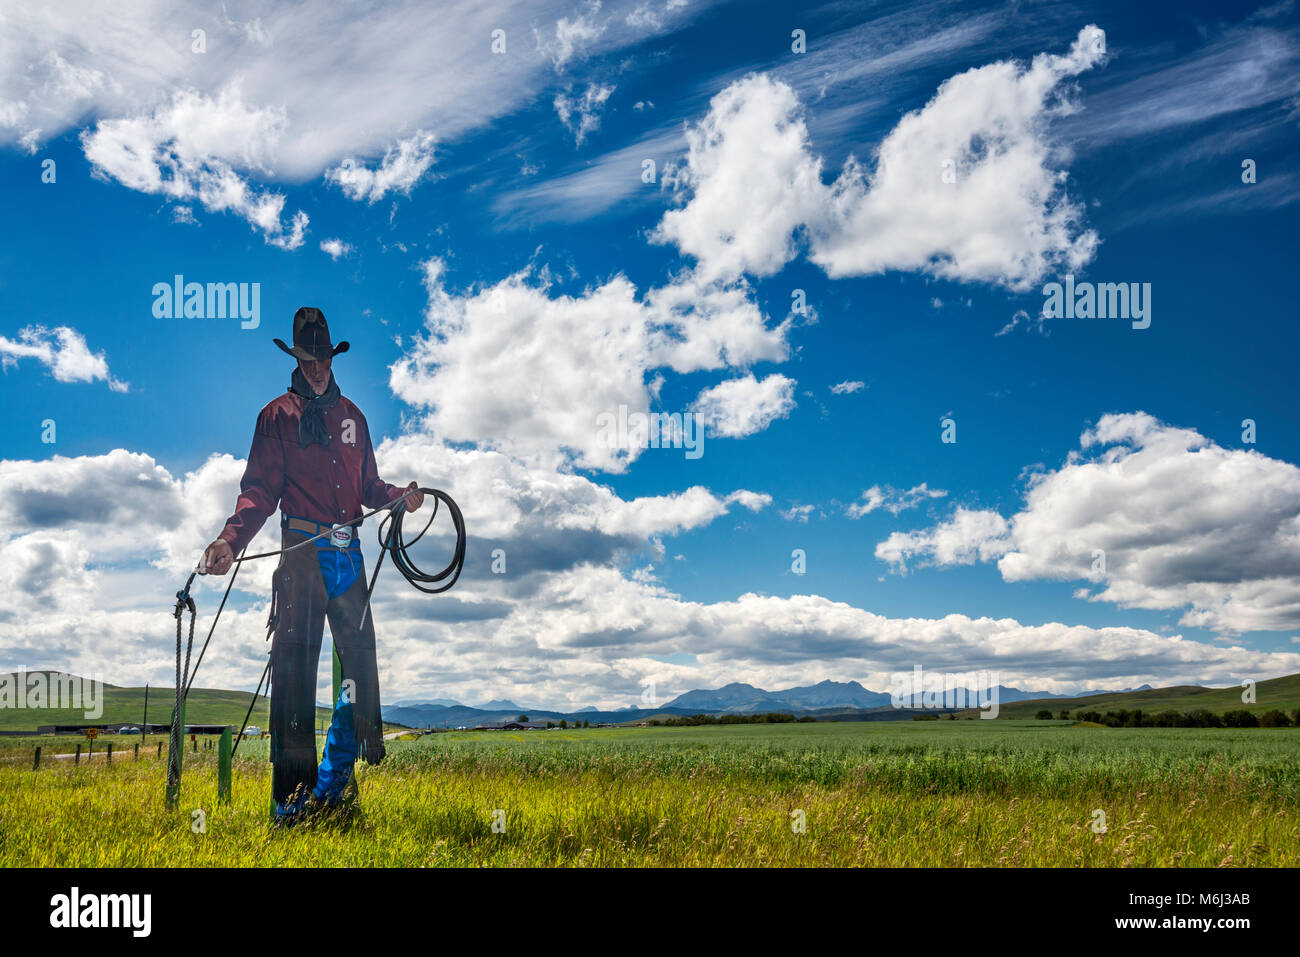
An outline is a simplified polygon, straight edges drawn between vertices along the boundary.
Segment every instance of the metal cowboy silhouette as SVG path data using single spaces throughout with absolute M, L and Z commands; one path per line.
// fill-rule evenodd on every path
M 276 338 L 275 345 L 298 360 L 289 388 L 260 411 L 237 503 L 218 538 L 205 551 L 200 569 L 221 576 L 279 506 L 283 548 L 328 531 L 312 545 L 284 552 L 275 571 L 268 628 L 274 635 L 271 653 L 271 753 L 276 821 L 291 824 L 311 805 L 337 806 L 355 796 L 355 786 L 348 788 L 357 756 L 374 765 L 384 757 L 374 626 L 370 615 L 358 526 L 345 524 L 406 494 L 405 509 L 414 512 L 425 498 L 414 482 L 401 489 L 379 478 L 366 419 L 356 405 L 341 394 L 331 370 L 333 356 L 348 351 L 348 341 L 333 346 L 325 316 L 317 307 L 301 307 L 293 317 L 293 347 Z M 316 760 L 315 687 L 324 624 L 327 617 L 345 678 L 319 767 Z

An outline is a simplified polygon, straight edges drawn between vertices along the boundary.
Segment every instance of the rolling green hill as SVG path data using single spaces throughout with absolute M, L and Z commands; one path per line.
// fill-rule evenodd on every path
M 1047 698 L 1006 703 L 999 707 L 999 717 L 1019 719 L 1034 717 L 1039 710 L 1048 709 L 1055 716 L 1062 710 L 1068 710 L 1072 716 L 1078 711 L 1094 711 L 1101 712 L 1138 709 L 1150 713 L 1168 710 L 1185 712 L 1201 709 L 1216 713 L 1239 709 L 1249 710 L 1258 715 L 1273 709 L 1279 709 L 1291 714 L 1300 706 L 1300 673 L 1259 682 L 1256 686 L 1256 702 L 1249 704 L 1241 702 L 1243 688 L 1239 685 L 1219 689 L 1194 686 L 1179 686 L 1142 691 L 1099 694 L 1076 698 Z M 978 713 L 974 710 L 960 713 L 960 718 Z
M 34 730 L 39 726 L 61 724 L 113 724 L 126 722 L 139 723 L 144 720 L 145 688 L 119 687 L 106 684 L 102 686 L 103 714 L 97 718 L 86 718 L 83 709 L 64 709 L 50 708 L 34 709 L 6 707 L 0 708 L 0 731 Z M 214 689 L 192 688 L 188 697 L 185 720 L 191 724 L 227 724 L 239 728 L 248 709 L 252 693 Z M 149 687 L 148 718 L 151 723 L 169 723 L 175 695 L 175 688 Z M 264 729 L 269 725 L 269 699 L 262 694 L 253 710 L 249 722 Z M 327 709 L 317 708 L 317 721 L 328 725 L 331 712 Z

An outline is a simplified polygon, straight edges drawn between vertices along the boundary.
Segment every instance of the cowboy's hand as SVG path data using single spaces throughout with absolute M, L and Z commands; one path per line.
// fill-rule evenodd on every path
M 223 539 L 218 539 L 208 546 L 203 555 L 200 565 L 200 574 L 207 574 L 224 575 L 230 568 L 233 562 L 233 552 L 229 543 Z
M 405 503 L 408 512 L 414 512 L 420 508 L 424 499 L 424 494 L 418 491 L 406 498 Z M 406 488 L 407 490 L 416 489 L 418 488 L 417 482 L 412 481 Z

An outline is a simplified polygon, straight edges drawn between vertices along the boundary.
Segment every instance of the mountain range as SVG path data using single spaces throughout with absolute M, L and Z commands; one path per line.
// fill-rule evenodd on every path
M 894 707 L 889 692 L 873 692 L 856 681 L 840 682 L 827 679 L 813 685 L 770 691 L 737 681 L 716 689 L 696 689 L 685 693 L 658 707 L 646 708 L 633 705 L 606 711 L 589 706 L 574 711 L 525 708 L 507 699 L 495 699 L 478 706 L 466 706 L 447 698 L 407 699 L 383 707 L 384 720 L 418 728 L 470 727 L 483 722 L 511 720 L 525 713 L 531 720 L 577 720 L 622 722 L 638 720 L 657 714 L 751 714 L 767 712 L 788 712 L 798 715 L 854 712 L 872 716 L 907 716 Z M 1002 703 L 1065 697 L 1048 692 L 1030 691 L 998 685 L 998 701 Z M 1071 697 L 1079 698 L 1108 692 L 1090 690 Z M 922 704 L 919 699 L 905 702 L 905 706 Z M 1148 690 L 1147 685 L 1124 692 Z

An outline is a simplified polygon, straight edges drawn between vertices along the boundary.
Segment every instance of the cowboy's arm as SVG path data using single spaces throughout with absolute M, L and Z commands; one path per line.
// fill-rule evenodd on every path
M 376 462 L 367 424 L 363 421 L 365 449 L 362 461 L 362 500 L 365 507 L 373 509 L 387 505 L 406 491 L 418 487 L 416 482 L 411 482 L 405 489 L 385 483 L 378 475 Z M 414 511 L 419 508 L 423 501 L 423 493 L 417 492 L 406 499 L 406 507 L 408 511 Z
M 235 509 L 219 536 L 206 550 L 201 564 L 210 574 L 224 574 L 233 562 L 233 555 L 245 547 L 255 536 L 269 516 L 273 514 L 282 494 L 284 481 L 284 463 L 282 442 L 269 426 L 264 414 L 259 417 Z

